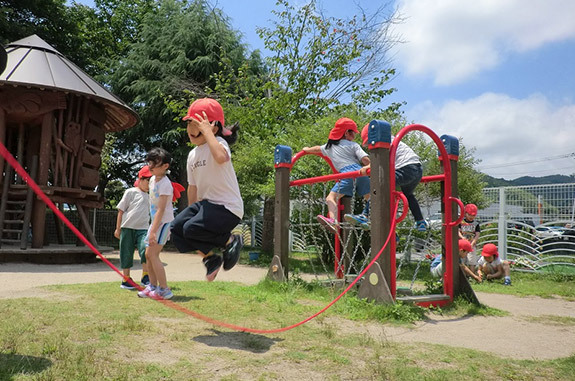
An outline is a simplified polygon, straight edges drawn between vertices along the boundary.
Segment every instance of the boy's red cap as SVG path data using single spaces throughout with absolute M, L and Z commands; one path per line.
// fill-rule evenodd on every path
M 334 126 L 331 130 L 329 136 L 329 140 L 338 140 L 342 139 L 344 135 L 347 130 L 351 130 L 357 133 L 359 132 L 356 124 L 353 120 L 344 117 L 337 120 Z
M 494 256 L 498 257 L 498 250 L 496 246 L 496 245 L 489 243 L 483 246 L 481 255 L 485 257 Z
M 478 211 L 478 209 L 476 205 L 474 204 L 467 204 L 464 209 L 465 213 L 467 213 L 473 216 L 477 215 Z
M 149 167 L 148 165 L 144 165 L 146 166 L 142 167 L 138 173 L 138 178 L 148 177 L 152 177 L 152 175 L 149 169 Z
M 151 178 L 152 176 L 151 171 L 150 173 L 149 166 L 147 165 L 143 166 L 138 173 L 138 177 L 134 183 L 134 185 L 136 188 L 139 184 L 141 178 Z
M 222 107 L 219 102 L 214 99 L 208 98 L 202 98 L 195 101 L 190 105 L 187 114 L 183 118 L 184 122 L 191 119 L 197 119 L 196 114 L 202 116 L 202 112 L 205 112 L 209 121 L 211 122 L 215 121 L 219 121 L 223 127 L 224 127 L 225 123 L 224 114 Z M 232 132 L 224 128 L 222 128 L 222 133 L 227 136 Z
M 458 243 L 459 249 L 459 250 L 463 250 L 469 252 L 473 251 L 471 244 L 468 240 L 464 239 L 460 239 Z
M 362 144 L 363 145 L 365 146 L 367 144 L 368 138 L 368 133 L 369 123 L 363 127 L 363 128 L 361 132 Z

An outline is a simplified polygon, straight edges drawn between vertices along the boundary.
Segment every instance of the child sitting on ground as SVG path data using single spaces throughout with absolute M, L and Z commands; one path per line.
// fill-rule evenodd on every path
M 504 285 L 511 285 L 509 261 L 501 261 L 497 247 L 493 244 L 489 243 L 484 245 L 478 263 L 478 274 L 481 279 L 485 273 L 485 278 L 488 280 L 504 278 Z
M 478 282 L 482 282 L 482 277 L 474 273 L 468 266 L 467 254 L 472 250 L 470 243 L 466 240 L 460 239 L 458 243 L 459 257 L 459 265 L 465 275 L 474 279 Z M 442 259 L 442 255 L 438 255 L 432 260 L 430 267 L 431 274 L 435 277 L 441 277 L 443 273 L 443 269 L 442 267 L 443 263 Z

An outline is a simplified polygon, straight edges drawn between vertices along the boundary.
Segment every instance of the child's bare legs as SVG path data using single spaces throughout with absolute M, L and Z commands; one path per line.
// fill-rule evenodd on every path
M 339 200 L 343 195 L 339 193 L 334 192 L 330 192 L 326 198 L 326 202 L 328 209 L 328 217 L 337 220 L 338 212 L 337 207 L 338 209 L 338 202 Z
M 146 256 L 148 264 L 148 272 L 150 280 L 150 284 L 155 286 L 158 285 L 162 288 L 167 288 L 167 281 L 164 266 L 160 259 L 159 255 L 164 245 L 157 244 L 153 244 L 147 247 Z

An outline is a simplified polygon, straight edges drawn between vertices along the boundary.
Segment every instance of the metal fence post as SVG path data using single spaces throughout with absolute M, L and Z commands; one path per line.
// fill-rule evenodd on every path
M 507 260 L 507 225 L 506 204 L 506 200 L 505 187 L 501 187 L 499 190 L 499 211 L 498 234 L 498 250 L 503 260 Z

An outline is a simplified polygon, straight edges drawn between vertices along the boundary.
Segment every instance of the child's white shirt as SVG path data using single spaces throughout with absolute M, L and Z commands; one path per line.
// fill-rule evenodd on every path
M 150 214 L 150 209 L 149 194 L 137 187 L 133 187 L 126 190 L 117 206 L 118 209 L 124 212 L 122 217 L 121 228 L 126 228 L 138 230 L 146 230 L 149 228 Z
M 421 162 L 419 156 L 406 144 L 400 141 L 397 148 L 396 152 L 395 163 L 395 170 L 411 164 L 420 164 Z M 394 136 L 391 136 L 391 143 L 394 139 Z
M 174 215 L 172 202 L 173 194 L 173 187 L 171 182 L 167 176 L 163 176 L 156 184 L 156 178 L 154 175 L 150 180 L 149 188 L 150 204 L 150 213 L 151 219 L 153 222 L 156 212 L 157 214 L 160 196 L 168 195 L 168 201 L 166 205 L 162 218 L 161 223 L 168 223 L 174 220 Z
M 495 269 L 500 265 L 502 265 L 502 263 L 499 257 L 495 258 L 491 263 L 487 262 L 483 256 L 481 256 L 478 261 L 478 265 L 481 266 L 485 265 L 483 264 L 488 264 L 491 268 Z
M 203 144 L 194 148 L 188 155 L 187 164 L 188 185 L 196 186 L 198 201 L 206 200 L 214 204 L 222 205 L 228 210 L 241 219 L 243 216 L 244 208 L 236 175 L 231 159 L 231 152 L 228 144 L 223 138 L 216 136 L 218 143 L 224 147 L 228 155 L 229 159 L 220 165 L 214 158 L 209 148 L 209 144 Z
M 335 145 L 331 145 L 329 149 L 326 149 L 326 144 L 320 146 L 322 154 L 330 158 L 336 170 L 341 171 L 341 169 L 354 164 L 364 165 L 361 162 L 362 158 L 368 156 L 368 155 L 361 147 L 358 143 L 345 139 L 341 139 L 339 144 Z

